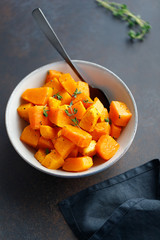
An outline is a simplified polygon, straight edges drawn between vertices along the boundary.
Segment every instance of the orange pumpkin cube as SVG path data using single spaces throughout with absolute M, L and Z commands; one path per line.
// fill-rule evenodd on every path
M 94 129 L 99 117 L 99 113 L 97 109 L 96 108 L 91 106 L 89 109 L 87 109 L 86 113 L 85 113 L 80 122 L 79 125 L 82 129 L 88 132 L 92 132 Z
M 56 170 L 57 169 L 63 166 L 64 162 L 64 160 L 58 152 L 55 149 L 53 150 L 48 154 L 47 154 L 45 158 L 42 162 L 42 165 L 46 167 L 47 168 Z
M 77 157 L 78 156 L 78 152 L 79 150 L 78 146 L 75 146 L 73 150 L 71 152 L 68 157 L 71 157 L 69 158 L 73 157 Z
M 73 118 L 77 117 L 75 118 L 80 119 L 82 119 L 83 116 L 86 112 L 86 110 L 82 102 L 80 101 L 72 105 L 70 109 L 69 108 L 69 112 L 70 114 L 74 113 Z
M 48 71 L 47 72 L 45 83 L 46 81 L 46 83 L 54 79 L 54 78 L 59 79 L 62 74 L 61 72 L 54 70 L 50 70 Z
M 111 126 L 111 130 L 110 134 L 113 138 L 117 139 L 120 135 L 122 130 L 122 127 L 118 126 L 117 126 L 112 122 Z
M 54 107 L 54 108 L 58 108 L 61 104 L 61 101 L 53 97 L 49 97 L 48 100 L 48 104 L 49 108 Z
M 100 100 L 96 97 L 95 96 L 94 101 L 92 107 L 95 107 L 100 115 L 102 114 L 104 107 Z
M 101 136 L 104 135 L 109 135 L 110 133 L 110 126 L 108 122 L 100 122 L 102 123 L 97 123 L 95 126 L 94 130 L 91 132 L 89 133 L 92 135 L 92 139 L 98 141 Z
M 48 117 L 49 108 L 44 106 L 34 106 L 29 109 L 29 119 L 30 125 L 32 129 L 40 129 L 40 126 L 43 125 L 51 125 L 51 124 Z
M 77 86 L 78 92 L 79 90 L 82 94 L 83 93 L 89 97 L 90 96 L 90 92 L 88 83 L 80 81 L 77 82 Z
M 109 120 L 109 114 L 107 109 L 105 108 L 103 108 L 103 110 L 101 114 L 99 120 L 98 118 L 98 122 L 110 121 Z
M 60 108 L 55 108 L 51 107 L 49 113 L 49 120 L 53 123 L 55 124 L 59 127 L 64 127 L 65 125 L 72 124 L 72 122 L 69 117 L 66 113 L 65 110 L 68 110 L 68 106 L 67 105 L 63 105 L 63 106 L 58 107 Z
M 29 126 L 25 127 L 20 137 L 20 140 L 25 143 L 34 148 L 36 148 L 37 147 L 40 136 L 40 134 L 39 130 L 35 130 L 30 127 L 30 125 L 27 125 Z
M 128 108 L 125 103 L 117 101 L 112 101 L 110 105 L 109 117 L 114 124 L 118 126 L 125 126 L 127 125 L 129 121 L 132 116 L 132 114 Z
M 64 136 L 74 143 L 78 146 L 81 147 L 85 147 L 89 146 L 90 143 L 92 139 L 92 136 L 90 134 L 83 130 L 77 127 L 70 125 L 68 125 L 63 127 L 61 132 L 62 136 Z
M 111 136 L 107 135 L 102 135 L 98 141 L 96 145 L 96 151 L 99 155 L 101 157 L 105 160 L 108 160 L 113 157 L 118 150 L 119 149 L 119 145 Z
M 79 94 L 78 93 L 75 99 L 74 97 L 72 98 L 73 104 L 74 104 L 78 102 L 78 101 L 82 101 L 83 104 L 85 108 L 89 108 L 93 103 L 93 101 L 90 97 L 83 93 Z
M 56 130 L 53 128 L 47 125 L 44 125 L 40 126 L 40 132 L 41 136 L 42 136 L 47 139 L 51 139 L 55 138 L 56 134 Z
M 34 156 L 41 164 L 42 162 L 45 158 L 47 154 L 46 155 L 46 150 L 42 148 L 38 149 L 38 150 L 35 154 Z
M 53 94 L 53 89 L 49 87 L 39 87 L 41 88 L 36 88 L 28 89 L 23 93 L 21 97 L 25 100 L 34 104 L 39 105 L 46 105 L 49 97 L 51 97 Z
M 67 158 L 64 163 L 62 169 L 63 167 L 63 170 L 67 171 L 71 171 L 75 172 L 84 171 L 88 169 L 93 165 L 93 161 L 91 157 L 85 156 L 83 157 Z
M 70 74 L 69 73 L 65 73 L 64 75 L 63 73 L 59 79 L 60 82 L 64 89 L 72 96 L 76 90 L 77 86 L 77 84 Z
M 29 122 L 29 111 L 28 113 L 29 109 L 30 108 L 34 105 L 31 103 L 27 103 L 25 104 L 21 104 L 17 109 L 19 116 L 25 120 L 25 121 Z
M 79 148 L 79 152 L 84 156 L 88 156 L 91 157 L 95 155 L 96 153 L 96 141 L 94 140 L 92 140 L 89 145 L 88 147 L 83 148 Z
M 64 89 L 63 89 L 58 93 L 61 99 L 60 98 L 61 102 L 61 105 L 68 104 L 71 102 L 72 98 L 68 92 Z
M 62 136 L 61 136 L 57 138 L 54 144 L 54 146 L 56 150 L 63 158 L 64 159 L 69 155 L 74 148 L 75 146 L 75 144 L 68 139 Z
M 47 139 L 41 136 L 39 139 L 38 144 L 38 148 L 49 149 L 54 149 L 54 146 L 51 140 L 49 139 Z
M 44 84 L 43 87 L 51 87 L 53 90 L 53 95 L 62 90 L 63 88 L 61 84 L 60 83 L 57 78 L 54 78 Z

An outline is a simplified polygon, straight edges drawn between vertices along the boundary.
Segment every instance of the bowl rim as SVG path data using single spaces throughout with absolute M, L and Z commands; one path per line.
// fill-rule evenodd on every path
M 49 172 L 44 169 L 42 169 L 32 163 L 28 161 L 28 159 L 23 156 L 17 147 L 12 139 L 12 135 L 9 131 L 9 119 L 7 118 L 9 110 L 9 107 L 13 96 L 16 91 L 25 80 L 31 76 L 35 75 L 38 72 L 44 68 L 53 64 L 58 64 L 65 63 L 64 59 L 61 61 L 57 61 L 49 63 L 38 68 L 34 70 L 27 75 L 23 78 L 20 81 L 17 85 L 13 90 L 9 98 L 6 106 L 5 115 L 5 125 L 8 136 L 11 143 L 13 147 L 23 160 L 24 160 L 30 165 L 36 169 L 42 172 L 56 177 L 65 178 L 81 178 L 89 176 L 94 175 L 103 171 L 104 171 L 113 165 L 127 152 L 131 145 L 134 139 L 137 130 L 138 122 L 138 112 L 135 100 L 130 90 L 127 86 L 124 81 L 122 81 L 120 77 L 107 68 L 96 63 L 90 62 L 91 61 L 77 60 L 72 60 L 74 63 L 81 64 L 81 63 L 86 65 L 93 66 L 99 69 L 104 69 L 102 70 L 106 71 L 116 78 L 117 78 L 120 84 L 124 86 L 132 101 L 134 109 L 135 121 L 134 129 L 133 130 L 133 134 L 131 138 L 123 152 L 113 161 L 108 161 L 108 165 L 104 166 L 103 167 L 92 172 L 84 172 L 86 171 L 75 173 L 73 171 L 73 175 L 62 175 L 62 173 L 57 171 L 57 173 L 53 172 Z

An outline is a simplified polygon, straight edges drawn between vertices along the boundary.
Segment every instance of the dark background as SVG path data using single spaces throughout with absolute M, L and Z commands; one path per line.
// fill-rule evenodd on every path
M 98 6 L 94 0 L 39 0 L 35 1 L 31 0 L 5 0 L 7 1 L 0 1 L 0 105 L 1 112 L 0 125 L 0 145 L 1 149 L 0 156 L 0 240 L 25 240 L 76 239 L 68 226 L 65 222 L 58 208 L 57 203 L 67 197 L 89 186 L 114 176 L 148 161 L 154 158 L 159 158 L 160 150 L 160 99 L 159 95 L 160 91 L 160 23 L 160 0 L 123 0 L 133 12 L 140 15 L 145 20 L 149 21 L 152 26 L 152 29 L 143 42 L 130 42 L 127 36 L 127 27 L 125 23 L 114 18 L 103 8 Z M 129 150 L 121 160 L 104 172 L 88 177 L 80 179 L 63 179 L 50 176 L 40 172 L 33 168 L 23 161 L 13 148 L 7 136 L 5 125 L 5 110 L 8 99 L 11 93 L 20 80 L 33 70 L 48 63 L 61 60 L 60 56 L 50 45 L 38 28 L 31 15 L 32 10 L 37 7 L 41 7 L 72 59 L 79 59 L 94 62 L 104 66 L 116 73 L 125 82 L 132 92 L 135 98 L 137 104 L 139 116 L 139 123 L 137 133 L 132 145 Z

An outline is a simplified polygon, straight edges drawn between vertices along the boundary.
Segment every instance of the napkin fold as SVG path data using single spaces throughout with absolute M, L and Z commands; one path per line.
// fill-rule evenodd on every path
M 60 202 L 59 205 L 61 211 L 66 221 L 79 240 L 152 240 L 160 240 L 160 160 L 155 159 L 141 166 L 137 167 L 117 176 L 100 183 L 94 185 Z

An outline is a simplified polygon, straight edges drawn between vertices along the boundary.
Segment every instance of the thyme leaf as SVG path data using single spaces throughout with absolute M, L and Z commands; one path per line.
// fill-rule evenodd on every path
M 87 100 L 83 100 L 84 103 L 88 103 L 92 104 L 94 102 L 89 102 L 88 98 Z
M 65 112 L 67 115 L 67 116 L 71 117 L 69 116 L 74 116 L 72 115 L 74 114 L 70 113 L 69 112 L 66 108 Z
M 108 10 L 111 11 L 114 16 L 122 20 L 127 22 L 129 27 L 132 28 L 128 33 L 129 37 L 132 39 L 134 39 L 143 40 L 145 35 L 148 33 L 151 28 L 151 25 L 147 22 L 145 21 L 139 16 L 134 15 L 128 8 L 127 5 L 114 2 L 110 2 L 107 0 L 96 0 L 99 4 Z
M 50 110 L 46 110 L 46 107 L 44 107 L 43 110 L 43 115 L 46 117 L 48 117 L 48 113 L 46 113 Z
M 105 118 L 105 120 L 104 118 L 105 122 L 109 122 L 109 118 Z
M 75 115 L 78 111 L 79 110 L 75 108 L 72 110 L 73 101 L 71 101 L 68 107 L 69 108 L 65 110 L 65 113 L 68 114 L 66 115 L 70 117 L 71 116 Z M 71 114 L 69 111 L 70 108 Z
M 73 111 L 75 115 L 78 111 L 75 107 L 73 110 Z
M 81 90 L 80 92 L 76 87 L 76 89 L 73 95 L 71 96 L 75 98 L 77 97 L 77 94 L 81 94 Z
M 53 97 L 57 97 L 58 100 L 60 100 L 64 98 L 58 93 L 54 95 L 53 96 Z
M 73 119 L 70 120 L 74 123 L 74 126 L 80 126 L 78 125 L 79 123 L 79 122 L 77 118 L 76 117 Z
M 45 150 L 46 155 L 50 153 L 50 151 L 47 147 Z

